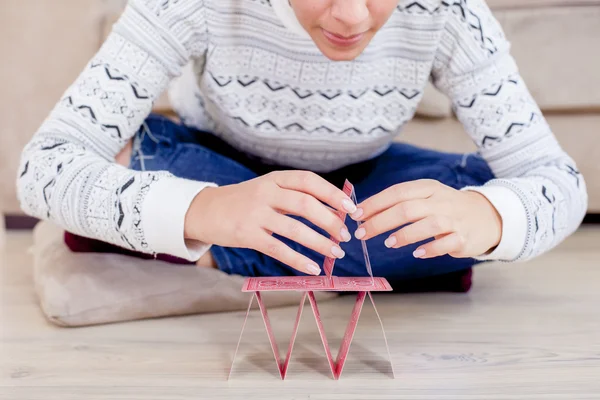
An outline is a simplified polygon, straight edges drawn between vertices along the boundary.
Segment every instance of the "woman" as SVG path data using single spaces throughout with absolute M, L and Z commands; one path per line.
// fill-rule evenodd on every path
M 75 235 L 68 236 L 72 248 L 81 249 L 86 237 L 109 245 L 109 251 L 167 256 L 247 276 L 323 273 L 318 266 L 324 255 L 344 259 L 335 270 L 338 275 L 364 275 L 364 265 L 358 240 L 337 247 L 328 235 L 347 243 L 353 235 L 369 242 L 374 272 L 394 283 L 430 276 L 463 276 L 475 262 L 485 260 L 524 261 L 549 250 L 578 228 L 587 207 L 586 185 L 573 160 L 562 150 L 519 75 L 502 30 L 483 0 L 154 0 L 132 0 L 105 43 L 63 97 L 23 152 L 18 188 L 23 209 L 32 215 L 53 220 Z M 478 155 L 445 154 L 391 142 L 413 115 L 429 79 L 452 100 L 457 116 L 478 147 Z M 154 101 L 169 84 L 172 104 L 183 123 L 177 124 L 149 114 Z M 353 219 L 365 222 L 360 230 L 351 229 L 333 215 L 331 209 L 348 211 Z M 346 177 L 355 184 L 359 204 L 354 204 L 339 188 Z M 129 167 L 117 165 L 116 156 Z

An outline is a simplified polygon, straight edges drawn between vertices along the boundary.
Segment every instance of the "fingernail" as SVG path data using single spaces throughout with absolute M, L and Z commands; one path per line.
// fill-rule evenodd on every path
M 351 218 L 355 219 L 355 220 L 359 218 L 363 215 L 363 209 L 361 208 L 357 208 L 355 212 L 351 214 Z
M 347 228 L 345 227 L 341 229 L 341 236 L 344 242 L 347 242 L 351 240 L 351 236 Z
M 359 228 L 355 233 L 355 237 L 358 239 L 362 239 L 366 234 L 366 230 L 363 228 Z
M 356 212 L 357 208 L 355 204 L 350 200 L 346 199 L 345 198 L 342 202 L 343 207 L 347 212 L 352 214 L 352 213 Z
M 321 271 L 321 269 L 317 266 L 313 264 L 307 264 L 306 268 L 310 274 L 311 273 L 313 275 L 319 275 Z
M 416 258 L 419 258 L 425 255 L 426 253 L 427 252 L 423 249 L 418 249 L 413 252 L 413 256 Z
M 345 256 L 345 252 L 339 247 L 337 246 L 333 246 L 331 250 L 332 255 L 337 258 L 340 259 L 344 257 Z
M 391 236 L 387 238 L 384 243 L 387 248 L 392 248 L 395 244 L 396 246 L 397 240 L 395 236 Z

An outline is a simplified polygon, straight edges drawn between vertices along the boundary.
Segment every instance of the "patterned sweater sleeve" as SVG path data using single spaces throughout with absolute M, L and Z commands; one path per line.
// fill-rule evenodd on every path
M 496 207 L 503 221 L 502 239 L 498 247 L 479 258 L 507 261 L 527 260 L 551 249 L 578 228 L 587 209 L 587 194 L 585 182 L 575 163 L 562 149 L 521 77 L 509 50 L 510 46 L 500 25 L 483 0 L 455 0 L 450 2 L 448 18 L 433 67 L 433 83 L 451 98 L 456 115 L 476 144 L 480 154 L 489 164 L 496 178 L 482 187 L 464 188 L 480 192 Z
M 133 250 L 148 253 L 165 253 L 196 261 L 208 248 L 206 244 L 183 239 L 185 215 L 194 196 L 212 183 L 190 181 L 177 178 L 166 172 L 137 172 L 117 165 L 114 161 L 117 154 L 140 128 L 151 111 L 153 103 L 191 57 L 201 57 L 205 53 L 206 30 L 202 0 L 131 0 L 104 44 L 63 96 L 23 151 L 17 184 L 19 200 L 24 211 L 35 217 L 52 220 L 71 232 L 112 243 Z

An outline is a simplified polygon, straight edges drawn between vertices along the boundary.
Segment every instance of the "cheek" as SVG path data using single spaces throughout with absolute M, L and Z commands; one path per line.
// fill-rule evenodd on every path
M 387 21 L 395 10 L 398 5 L 399 1 L 397 0 L 371 0 L 369 3 L 369 11 L 375 26 L 379 27 L 383 26 Z
M 291 0 L 291 4 L 295 14 L 301 24 L 306 28 L 311 28 L 319 25 L 322 18 L 326 13 L 329 6 L 329 0 Z M 288 1 L 286 0 L 270 0 L 273 1 Z

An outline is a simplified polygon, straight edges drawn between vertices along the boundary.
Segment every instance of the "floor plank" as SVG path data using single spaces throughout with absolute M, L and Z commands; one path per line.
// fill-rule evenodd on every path
M 260 317 L 255 313 L 251 315 L 231 382 L 225 379 L 244 315 L 240 312 L 150 320 L 77 329 L 59 328 L 48 323 L 38 308 L 31 280 L 31 257 L 26 251 L 32 242 L 28 233 L 11 233 L 0 261 L 0 399 L 187 399 L 210 398 L 345 400 L 350 399 L 525 399 L 600 399 L 600 227 L 586 226 L 554 251 L 529 263 L 519 264 L 489 264 L 476 269 L 474 289 L 468 294 L 376 295 L 376 301 L 386 327 L 397 377 L 391 379 L 380 329 L 371 306 L 366 303 L 341 381 L 331 380 L 312 315 L 307 312 L 303 316 L 288 377 L 283 383 L 279 379 Z M 353 298 L 345 297 L 322 304 L 323 320 L 333 348 L 337 348 L 353 303 Z M 295 311 L 292 307 L 269 311 L 281 349 L 286 350 Z

